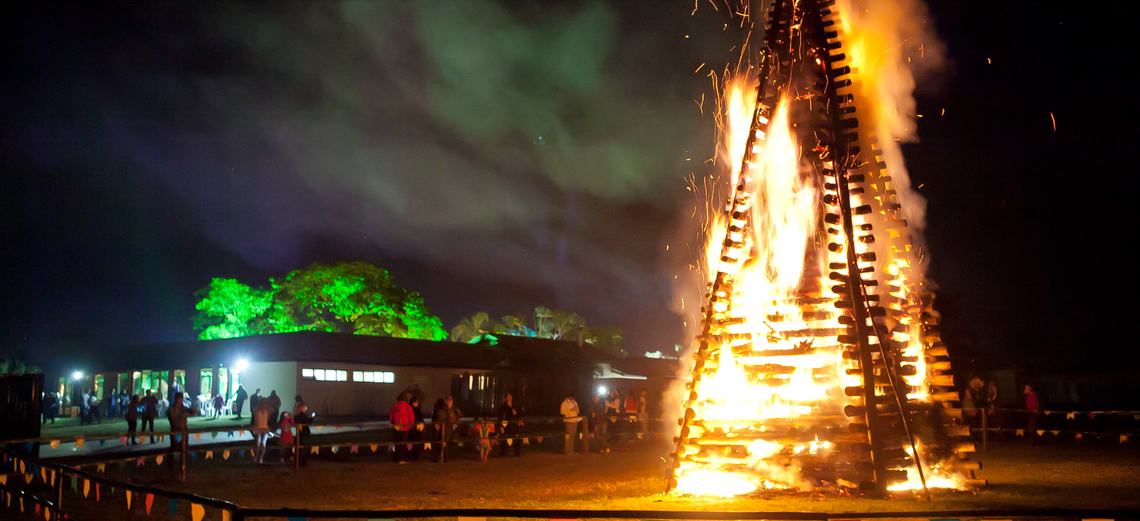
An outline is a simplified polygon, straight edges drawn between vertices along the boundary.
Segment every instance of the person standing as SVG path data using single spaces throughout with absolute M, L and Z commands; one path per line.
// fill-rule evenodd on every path
M 245 403 L 249 398 L 247 392 L 243 386 L 239 385 L 234 398 L 234 404 L 235 408 L 234 411 L 236 414 L 236 419 L 241 420 L 243 407 Z
M 124 418 L 127 422 L 128 426 L 128 434 L 132 445 L 138 445 L 136 434 L 137 430 L 137 422 L 140 412 L 139 410 L 140 406 L 138 395 L 132 395 L 126 407 Z
M 637 416 L 641 429 L 641 435 L 648 440 L 648 427 L 649 417 L 647 395 L 647 390 L 643 387 L 640 392 Z
M 606 412 L 607 408 L 606 403 L 600 394 L 595 394 L 589 411 L 589 424 L 592 425 L 594 438 L 597 441 L 600 453 L 606 453 L 610 452 L 610 447 L 608 441 L 608 422 L 606 419 Z
M 267 443 L 269 435 L 269 417 L 271 413 L 267 400 L 259 400 L 257 407 L 251 410 L 252 426 L 256 442 L 255 451 L 255 456 L 259 464 L 263 462 Z
M 567 396 L 561 404 L 560 410 L 563 417 L 566 430 L 566 440 L 564 450 L 567 455 L 574 454 L 574 438 L 577 433 L 578 424 L 582 419 L 579 414 L 579 408 L 578 404 L 573 396 Z
M 280 447 L 281 461 L 284 462 L 289 460 L 295 456 L 294 451 L 294 438 L 293 429 L 295 425 L 292 414 L 286 411 L 281 414 L 281 419 L 279 423 L 280 429 Z
M 50 421 L 54 425 L 55 413 L 58 409 L 58 402 L 54 392 L 49 392 L 44 395 L 42 406 L 43 410 L 42 420 L 42 424 L 46 424 Z
M 90 407 L 90 396 L 89 391 L 85 389 L 80 396 L 80 425 L 83 425 L 91 423 Z
M 410 459 L 407 445 L 410 440 L 410 433 L 415 425 L 415 417 L 411 406 L 407 401 L 410 397 L 409 392 L 402 392 L 390 412 L 389 421 L 394 433 L 393 438 L 394 444 L 393 461 L 399 464 L 407 463 Z
M 1027 429 L 1031 436 L 1035 435 L 1037 419 L 1041 409 L 1037 394 L 1029 384 L 1024 387 L 1025 399 L 1025 408 L 1027 411 Z
M 270 416 L 270 428 L 276 430 L 279 422 L 280 411 L 282 404 L 280 397 L 277 395 L 274 389 L 266 400 L 271 411 Z
M 181 453 L 185 443 L 188 444 L 188 417 L 197 414 L 197 409 L 189 408 L 185 407 L 182 392 L 177 392 L 174 396 L 174 400 L 167 410 L 167 416 L 170 426 L 171 437 L 170 438 L 171 453 L 167 463 L 168 470 L 174 469 L 174 459 L 173 455 L 177 451 Z
M 313 416 L 308 411 L 307 405 L 303 401 L 299 401 L 296 405 L 296 414 L 294 420 L 298 427 L 298 441 L 299 449 L 297 455 L 299 466 L 304 467 L 307 463 L 307 458 L 308 452 L 305 448 L 311 434 L 310 426 L 313 422 Z
M 413 393 L 410 404 L 415 420 L 415 426 L 410 432 L 409 440 L 413 445 L 411 453 L 411 461 L 418 461 L 422 448 L 423 434 L 425 423 L 423 412 L 420 405 L 420 400 Z
M 250 402 L 251 420 L 250 425 L 253 426 L 254 422 L 252 418 L 252 414 L 254 410 L 260 407 L 261 403 L 264 398 L 260 395 L 261 391 L 258 387 L 250 398 Z
M 520 428 L 522 425 L 520 409 L 513 404 L 513 395 L 509 393 L 505 397 L 505 402 L 500 405 L 498 412 L 499 423 L 502 428 L 501 438 L 507 438 L 504 440 L 500 440 L 500 456 L 506 456 L 508 451 L 508 447 L 513 447 L 513 457 L 517 457 L 521 456 L 522 442 L 519 438 Z
M 447 424 L 448 412 L 447 404 L 445 399 L 438 399 L 435 405 L 432 416 L 433 423 L 432 427 L 433 435 L 433 440 L 436 445 L 434 449 L 434 462 L 448 462 L 448 454 L 446 445 L 447 435 L 445 428 Z
M 158 400 L 156 395 L 147 389 L 146 395 L 143 401 L 142 424 L 140 431 L 146 433 L 148 422 L 151 434 L 151 443 L 155 443 L 154 430 L 154 421 L 158 414 L 157 410 Z
M 224 396 L 220 393 L 214 395 L 213 401 L 213 405 L 214 411 L 213 417 L 217 418 L 221 417 L 222 411 L 225 406 L 225 400 Z

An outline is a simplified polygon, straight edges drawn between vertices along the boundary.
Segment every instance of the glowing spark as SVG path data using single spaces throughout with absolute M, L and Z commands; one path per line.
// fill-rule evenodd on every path
M 1050 111 L 1050 116 L 1052 121 L 1053 131 L 1056 132 L 1056 122 L 1054 114 L 1051 112 Z

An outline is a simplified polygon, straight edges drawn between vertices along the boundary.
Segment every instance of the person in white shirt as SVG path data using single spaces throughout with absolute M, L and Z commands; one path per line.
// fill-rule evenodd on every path
M 567 434 L 565 445 L 565 454 L 574 454 L 574 438 L 577 432 L 578 423 L 582 420 L 579 414 L 579 406 L 573 396 L 569 396 L 561 403 L 561 413 L 563 416 Z

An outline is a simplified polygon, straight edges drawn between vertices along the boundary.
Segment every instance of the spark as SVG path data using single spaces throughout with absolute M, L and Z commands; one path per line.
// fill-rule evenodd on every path
M 1056 121 L 1053 112 L 1050 112 L 1050 116 L 1052 121 L 1053 131 L 1056 132 Z

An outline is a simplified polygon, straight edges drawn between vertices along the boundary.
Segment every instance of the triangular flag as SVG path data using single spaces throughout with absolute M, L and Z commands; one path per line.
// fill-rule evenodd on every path
M 156 464 L 160 465 L 162 464 L 164 460 L 164 456 L 162 455 L 158 455 L 156 458 Z
M 1083 437 L 1082 433 L 1076 433 L 1075 436 L 1075 440 L 1079 440 L 1083 439 Z
M 431 444 L 429 443 L 425 443 L 424 448 L 424 450 L 431 450 Z
M 176 514 L 177 510 L 177 503 L 176 499 L 171 498 L 170 500 L 169 498 L 169 508 L 170 514 L 172 517 Z
M 1135 420 L 1140 420 L 1140 414 L 1134 414 L 1133 416 Z
M 1051 432 L 1054 436 L 1058 435 L 1060 431 L 1058 430 L 1052 430 Z
M 523 445 L 529 445 L 529 438 L 523 438 Z
M 378 448 L 378 445 L 376 444 L 371 444 L 370 447 L 372 452 L 376 452 Z
M 315 427 L 319 432 L 322 428 L 322 426 L 315 426 Z
M 26 468 L 25 462 L 22 460 L 18 460 L 19 462 L 19 466 L 21 474 L 22 473 L 24 473 Z
M 1043 430 L 1038 430 L 1036 431 L 1039 436 L 1041 436 L 1043 435 L 1045 431 Z
M 124 446 L 126 446 L 128 443 L 128 438 L 126 437 L 120 437 L 119 440 L 120 444 Z
M 147 494 L 145 498 L 145 509 L 147 514 L 149 515 L 151 511 L 152 506 L 154 497 L 152 494 Z
M 413 449 L 414 444 L 407 444 L 406 448 L 408 449 L 406 450 L 410 450 L 409 451 Z
M 1070 420 L 1075 419 L 1075 412 L 1070 412 L 1066 414 L 1066 419 Z
M 131 508 L 132 492 L 131 490 L 126 490 L 126 495 L 127 507 L 128 511 Z
M 164 442 L 165 436 L 163 435 L 159 435 L 158 438 L 158 442 L 160 443 Z
M 190 452 L 189 454 L 191 459 L 194 460 L 198 459 L 197 458 L 197 452 Z
M 239 450 L 238 455 L 239 458 L 244 456 L 244 450 Z
M 1090 419 L 1095 419 L 1095 418 L 1097 414 L 1096 412 L 1090 412 L 1088 415 Z
M 89 495 L 90 487 L 90 481 L 85 479 L 84 481 L 83 488 L 83 496 L 86 497 Z
M 0 485 L 6 485 L 7 481 L 7 475 L 4 474 L 0 474 Z
M 181 443 L 182 437 L 182 435 L 180 434 L 174 434 L 174 441 L 177 443 Z
M 235 434 L 233 431 L 231 431 L 227 433 L 229 435 L 226 437 L 230 438 L 233 438 Z
M 44 513 L 45 521 L 50 521 L 51 517 L 51 511 L 45 507 L 43 513 Z
M 82 438 L 77 438 L 75 442 L 74 449 L 72 450 L 76 450 L 82 448 L 84 444 L 84 439 Z
M 218 434 L 218 432 L 216 431 L 210 433 L 212 438 L 217 438 Z
M 54 485 L 56 473 L 53 469 L 49 472 L 50 476 L 50 480 L 49 485 Z
M 73 492 L 78 492 L 78 489 L 77 484 L 78 480 L 76 476 L 71 476 L 71 488 Z
M 1024 436 L 1024 429 L 1016 429 L 1016 436 Z
M 224 450 L 223 453 L 223 459 L 227 461 L 230 456 L 230 452 L 228 450 Z
M 47 471 L 45 468 L 41 467 L 40 469 L 41 473 L 41 480 L 46 484 L 48 484 L 47 475 Z
M 335 454 L 338 452 L 339 448 L 339 446 L 333 446 L 332 449 L 333 454 Z
M 583 438 L 583 433 L 579 433 L 578 435 L 580 440 L 581 439 Z
M 239 429 L 238 434 L 239 437 L 244 436 L 245 432 L 245 430 L 243 429 Z
M 28 473 L 29 474 L 25 474 L 25 479 L 27 484 L 29 484 L 33 481 L 34 477 L 34 474 Z
M 139 457 L 136 463 L 136 467 L 140 467 L 144 465 L 145 463 L 145 458 L 143 458 Z
M 60 444 L 59 440 L 52 440 L 49 445 L 52 449 L 56 449 L 59 445 Z
M 95 493 L 96 501 L 100 501 L 100 484 L 96 482 L 95 487 Z
M 231 516 L 229 511 L 227 510 L 223 510 L 222 513 L 222 520 L 225 521 L 231 521 Z
M 213 451 L 206 451 L 206 459 L 213 459 Z
M 350 448 L 350 453 L 357 454 L 358 452 L 358 445 L 351 445 Z
M 538 444 L 543 442 L 543 437 L 539 436 L 541 437 L 537 437 Z
M 312 446 L 311 449 L 311 454 L 318 454 L 319 450 L 320 449 L 316 446 Z
M 191 506 L 192 521 L 201 521 L 204 516 L 204 507 L 201 505 L 192 503 Z
M 513 444 L 513 439 L 507 439 L 506 441 L 508 446 L 512 446 Z
M 1053 413 L 1053 411 L 1049 411 L 1047 410 L 1042 412 L 1047 416 Z
M 38 516 L 40 512 L 40 505 L 39 503 L 35 503 L 34 506 L 34 515 L 38 517 Z
M 1119 439 L 1119 443 L 1127 443 L 1130 435 L 1128 434 L 1121 434 Z
M 22 514 L 24 511 L 24 504 L 22 495 L 19 499 L 19 507 Z
M 106 440 L 107 439 L 101 439 L 99 440 L 98 440 L 101 447 L 104 446 L 105 446 Z
M 97 467 L 97 472 L 104 473 L 105 473 L 105 464 L 98 464 Z

